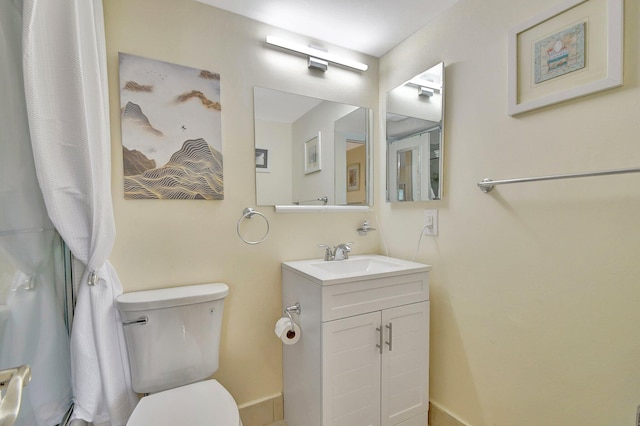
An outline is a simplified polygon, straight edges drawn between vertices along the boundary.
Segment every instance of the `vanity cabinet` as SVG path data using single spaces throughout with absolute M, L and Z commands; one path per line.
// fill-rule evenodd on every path
M 294 262 L 284 262 L 283 267 L 283 308 L 300 302 L 301 312 L 293 317 L 302 329 L 301 339 L 295 345 L 283 345 L 283 372 L 285 420 L 288 426 L 426 426 L 428 409 L 429 357 L 429 305 L 428 266 L 409 262 L 414 267 L 390 273 L 349 276 L 337 276 L 333 279 L 319 279 L 296 268 Z
M 323 425 L 398 425 L 428 411 L 428 359 L 429 301 L 417 303 L 323 323 L 322 328 L 323 355 L 322 374 L 323 402 Z M 415 422 L 422 426 L 426 426 L 426 422 Z

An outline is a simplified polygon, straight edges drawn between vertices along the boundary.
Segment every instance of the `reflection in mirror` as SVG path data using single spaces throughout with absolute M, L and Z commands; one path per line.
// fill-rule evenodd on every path
M 254 92 L 254 110 L 256 165 L 256 202 L 257 206 L 272 205 L 298 205 L 303 206 L 344 205 L 367 206 L 370 190 L 369 179 L 370 167 L 369 142 L 371 113 L 369 109 L 268 89 L 255 87 Z
M 387 93 L 386 137 L 387 145 L 387 201 L 394 202 L 440 200 L 442 196 L 442 159 L 443 145 L 444 63 L 440 63 Z

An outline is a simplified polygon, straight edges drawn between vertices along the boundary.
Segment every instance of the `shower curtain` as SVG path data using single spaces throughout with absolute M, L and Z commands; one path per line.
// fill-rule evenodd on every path
M 28 125 L 22 74 L 22 2 L 18 0 L 5 0 L 0 3 L 0 115 L 0 257 L 2 261 L 0 279 L 0 370 L 29 363 L 32 371 L 32 381 L 24 390 L 21 412 L 15 424 L 19 426 L 51 426 L 57 424 L 69 409 L 72 399 L 69 343 L 69 337 L 65 326 L 62 308 L 56 296 L 54 285 L 55 274 L 53 260 L 54 242 L 58 238 L 48 217 L 36 177 Z
M 87 267 L 79 288 L 71 337 L 72 382 L 74 399 L 74 417 L 98 424 L 125 425 L 138 399 L 131 388 L 128 360 L 121 321 L 114 300 L 123 291 L 116 272 L 108 260 L 115 238 L 115 226 L 112 209 L 110 147 L 106 56 L 102 0 L 24 0 L 23 55 L 25 90 L 31 137 L 37 176 L 49 217 L 75 257 Z
M 25 389 L 39 405 L 23 403 L 22 416 L 32 412 L 24 425 L 56 425 L 69 403 L 72 389 L 75 418 L 101 425 L 124 426 L 138 399 L 131 389 L 128 363 L 121 322 L 114 301 L 123 291 L 116 272 L 108 261 L 115 235 L 110 188 L 110 145 L 105 48 L 102 0 L 1 0 L 0 5 L 0 55 L 1 87 L 0 136 L 0 246 L 17 266 L 10 291 L 0 291 L 0 304 L 5 293 L 7 302 L 0 306 L 1 357 L 27 359 L 32 366 L 33 380 Z M 43 247 L 50 244 L 55 227 L 75 257 L 87 267 L 79 288 L 70 341 L 59 336 L 65 325 L 52 320 L 56 304 L 51 303 L 40 273 L 47 265 Z M 60 360 L 59 366 L 47 364 L 46 368 L 35 368 L 43 358 Z M 44 377 L 44 386 L 34 386 Z

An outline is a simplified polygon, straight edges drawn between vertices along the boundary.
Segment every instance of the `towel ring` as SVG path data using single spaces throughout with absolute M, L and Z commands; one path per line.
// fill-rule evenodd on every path
M 240 218 L 237 223 L 237 232 L 238 236 L 241 240 L 247 244 L 254 245 L 258 244 L 262 242 L 266 239 L 269 234 L 270 230 L 270 226 L 268 221 L 266 217 L 261 213 L 251 208 L 248 207 L 244 209 L 243 214 Z M 240 232 L 240 226 L 241 222 L 245 219 L 252 219 L 254 215 L 258 215 L 262 217 L 265 222 L 267 227 L 266 231 L 264 235 L 261 239 L 254 241 L 247 240 L 243 238 Z

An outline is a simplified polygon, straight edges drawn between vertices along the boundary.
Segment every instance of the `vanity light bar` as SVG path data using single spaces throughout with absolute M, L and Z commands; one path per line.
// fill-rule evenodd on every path
M 302 45 L 295 43 L 273 36 L 267 36 L 266 43 L 272 45 L 307 55 L 313 58 L 316 58 L 362 71 L 366 71 L 369 65 L 345 58 L 307 46 Z

